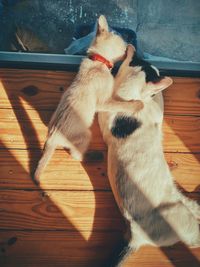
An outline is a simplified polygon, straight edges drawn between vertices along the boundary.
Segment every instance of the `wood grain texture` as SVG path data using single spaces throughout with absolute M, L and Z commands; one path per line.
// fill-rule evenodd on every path
M 45 141 L 46 136 L 47 132 L 47 127 L 46 125 L 50 118 L 52 112 L 44 111 L 40 111 L 40 115 L 34 110 L 17 110 L 13 111 L 12 109 L 0 109 L 0 137 L 2 141 L 7 148 L 18 148 L 22 149 L 37 148 L 42 148 Z M 168 152 L 200 152 L 200 117 L 184 116 L 175 116 L 165 115 L 164 120 L 164 124 L 163 128 L 164 132 L 164 150 Z M 92 127 L 92 132 L 94 137 L 91 142 L 90 149 L 96 149 L 100 150 L 102 149 L 106 150 L 106 145 L 104 143 L 100 132 L 98 122 L 96 118 Z
M 165 107 L 165 113 L 175 115 L 181 114 L 182 115 L 200 115 L 200 78 L 181 78 L 176 77 L 176 78 L 172 77 L 173 81 L 174 81 L 172 86 L 163 91 Z
M 56 230 L 68 230 L 72 231 L 76 229 L 81 232 L 89 232 L 102 230 L 107 231 L 117 231 L 122 229 L 122 219 L 111 192 L 69 191 L 42 191 L 2 190 L 0 192 L 0 229 L 32 229 L 49 230 L 47 229 Z
M 163 130 L 164 136 L 163 145 L 164 143 L 164 151 L 167 152 L 200 152 L 200 117 L 175 116 L 165 115 L 164 118 Z
M 109 182 L 107 176 L 107 166 L 106 151 L 102 151 L 103 158 L 102 160 L 83 162 L 81 163 L 72 159 L 66 151 L 57 150 L 45 171 L 41 177 L 41 185 L 43 189 L 78 190 L 110 190 Z M 31 178 L 30 169 L 34 169 L 39 159 L 40 155 L 39 151 L 35 150 L 10 150 L 4 149 L 0 151 L 0 189 L 5 188 L 28 188 L 37 189 Z
M 37 230 L 67 230 L 72 231 L 76 229 L 82 233 L 86 232 L 107 231 L 119 231 L 123 229 L 123 220 L 113 197 L 112 192 L 77 191 L 42 190 L 38 191 L 10 190 L 0 190 L 0 229 Z M 191 198 L 196 200 L 199 197 L 197 193 L 187 193 L 186 195 Z
M 195 191 L 199 192 L 200 190 L 200 154 L 192 154 L 172 153 L 165 153 L 165 156 L 169 166 L 172 172 L 173 177 L 174 177 L 177 184 L 181 186 L 184 190 L 191 192 Z
M 13 266 L 18 267 L 39 267 L 37 266 L 52 267 L 105 267 L 112 256 L 112 253 L 121 241 L 121 234 L 116 235 L 116 233 L 108 232 L 98 232 L 93 235 L 87 241 L 82 237 L 80 233 L 65 231 L 60 232 L 38 231 L 31 232 L 23 231 L 5 231 L 0 233 L 0 262 L 2 267 L 8 267 Z M 147 246 L 132 254 L 123 267 L 149 267 L 147 266 L 158 267 L 162 266 L 167 267 L 189 267 L 187 266 L 198 267 L 195 261 L 200 260 L 200 249 L 186 249 L 180 243 L 172 247 L 167 248 L 163 251 L 157 248 Z M 14 243 L 11 245 L 7 245 L 10 243 Z M 13 239 L 15 243 L 11 242 Z
M 0 69 L 0 108 L 10 108 L 11 104 L 15 108 L 21 108 L 18 98 L 22 99 L 26 109 L 37 109 L 35 110 L 47 109 L 54 110 L 61 96 L 63 89 L 67 88 L 75 77 L 75 73 L 56 71 L 29 70 L 23 71 L 25 70 Z M 174 84 L 164 91 L 165 103 L 165 112 L 168 114 L 179 115 L 177 114 L 192 115 L 200 115 L 200 79 L 196 78 L 183 78 L 173 77 Z M 38 89 L 36 92 L 33 88 Z
M 35 110 L 45 109 L 54 110 L 56 107 L 63 92 L 71 83 L 76 73 L 68 72 L 36 70 L 25 70 L 0 69 L 0 97 L 1 99 L 0 108 L 10 108 L 11 106 L 14 108 L 20 108 L 21 106 L 18 100 L 19 98 L 24 100 L 24 104 L 26 109 L 37 109 Z
M 102 150 L 102 160 L 88 161 L 81 163 L 72 159 L 66 151 L 57 150 L 41 178 L 41 184 L 43 189 L 72 190 L 110 190 L 110 187 L 107 176 L 107 152 Z M 26 188 L 37 189 L 30 176 L 30 169 L 34 169 L 40 156 L 39 150 L 17 150 L 13 149 L 9 150 L 3 148 L 0 152 L 0 189 Z M 191 192 L 197 190 L 200 183 L 200 154 L 192 155 L 194 154 L 172 153 L 165 153 L 166 159 L 172 171 L 172 173 L 177 183 L 187 191 Z
M 199 267 L 200 257 L 200 250 L 199 248 L 195 249 L 189 249 L 182 244 L 177 244 L 171 247 L 158 249 L 158 248 L 151 247 L 149 246 L 143 247 L 138 251 L 137 252 L 132 254 L 131 256 L 124 265 L 123 267 L 158 267 L 162 266 L 167 267 Z
M 47 111 L 40 111 L 40 115 L 34 110 L 21 110 L 4 109 L 0 109 L 0 130 L 1 128 L 0 137 L 1 140 L 7 148 L 17 148 L 21 149 L 38 148 L 42 148 L 47 134 L 47 125 L 53 112 Z M 105 149 L 106 147 L 104 143 L 100 132 L 98 123 L 97 118 L 92 127 L 92 131 L 95 138 L 93 138 L 91 144 L 90 149 Z
M 120 242 L 120 234 L 116 235 L 116 233 L 97 232 L 87 240 L 78 232 L 71 232 L 67 231 L 57 232 L 41 231 L 32 232 L 12 231 L 0 233 L 0 241 L 1 243 L 0 248 L 6 249 L 5 253 L 0 252 L 2 261 L 2 267 L 19 266 L 24 266 L 37 267 L 41 266 L 48 267 L 52 266 L 53 267 L 58 266 L 77 267 L 104 266 L 105 262 L 109 259 L 114 246 Z M 17 238 L 16 243 L 8 247 L 7 243 L 14 238 Z M 23 253 L 21 252 L 23 247 Z
M 36 187 L 33 183 L 30 174 L 34 169 L 41 152 L 46 135 L 48 122 L 65 88 L 69 86 L 76 73 L 48 71 L 0 69 L 0 210 L 0 266 L 5 267 L 100 267 L 105 267 L 112 253 L 121 241 L 122 237 L 122 232 L 125 228 L 123 220 L 115 203 L 106 174 L 106 147 L 102 139 L 97 121 L 96 119 L 92 128 L 94 136 L 89 150 L 96 150 L 102 153 L 102 157 L 80 163 L 71 159 L 70 155 L 61 149 L 56 151 L 42 178 L 41 188 Z M 165 102 L 164 145 L 165 155 L 176 181 L 186 191 L 188 196 L 199 201 L 200 163 L 200 79 L 180 78 L 174 78 L 174 84 L 164 92 Z M 200 249 L 189 249 L 183 245 L 179 244 L 164 250 L 146 246 L 130 256 L 124 267 L 199 267 L 200 255 Z

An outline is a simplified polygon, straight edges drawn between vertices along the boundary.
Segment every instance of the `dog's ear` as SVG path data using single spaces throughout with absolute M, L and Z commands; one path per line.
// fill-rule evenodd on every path
M 98 19 L 98 23 L 97 34 L 100 34 L 104 32 L 108 32 L 109 30 L 108 24 L 106 19 L 104 15 L 101 15 Z
M 147 85 L 147 89 L 150 94 L 153 95 L 158 93 L 170 86 L 173 82 L 173 80 L 169 77 L 164 77 L 159 80 L 161 81 L 155 82 L 148 82 Z

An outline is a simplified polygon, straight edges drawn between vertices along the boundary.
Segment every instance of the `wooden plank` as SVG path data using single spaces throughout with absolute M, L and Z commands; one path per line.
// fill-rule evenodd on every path
M 179 185 L 185 190 L 189 192 L 198 191 L 200 190 L 199 186 L 200 184 L 200 154 L 193 154 L 165 153 L 165 156 L 169 166 L 172 171 L 172 174 L 174 178 L 178 185 Z
M 102 192 L 95 192 L 91 190 L 111 190 L 106 176 L 106 147 L 102 139 L 96 120 L 92 128 L 94 137 L 90 149 L 102 150 L 105 159 L 99 161 L 80 163 L 72 160 L 66 152 L 57 150 L 43 177 L 41 188 L 34 192 L 29 189 L 36 189 L 30 178 L 29 171 L 35 166 L 46 135 L 48 121 L 60 98 L 64 88 L 70 84 L 75 74 L 66 72 L 22 70 L 0 70 L 0 139 L 0 188 L 5 190 L 0 190 L 0 266 L 7 267 L 23 266 L 35 267 L 42 266 L 97 267 L 104 266 L 113 249 L 121 241 L 121 232 L 124 228 L 123 221 L 110 191 Z M 199 117 L 176 115 L 200 115 L 200 98 L 199 91 L 200 79 L 180 78 L 175 78 L 174 85 L 165 91 L 165 105 L 164 142 L 165 151 L 171 152 L 165 154 L 176 179 L 184 189 L 191 192 L 199 189 L 200 154 L 184 154 L 181 152 L 200 152 L 200 143 L 199 139 L 200 129 Z M 200 254 L 200 249 L 189 250 L 183 246 L 178 245 L 164 250 L 147 247 L 142 248 L 131 256 L 124 267 L 155 267 L 159 266 L 170 267 L 176 267 L 199 266 Z M 188 193 L 198 200 L 199 194 Z M 28 190 L 6 190 L 23 188 Z
M 8 231 L 0 232 L 0 248 L 6 249 L 4 253 L 0 252 L 2 264 L 0 265 L 3 267 L 10 267 L 14 266 L 27 267 L 27 266 L 34 267 L 42 266 L 47 267 L 51 266 L 84 267 L 104 266 L 105 262 L 109 259 L 114 246 L 121 241 L 120 234 L 100 232 L 93 233 L 92 232 L 87 241 L 79 232 L 71 232 L 67 231 L 57 232 L 41 231 L 37 232 Z M 10 241 L 15 240 L 17 241 L 12 245 L 7 245 Z
M 68 87 L 72 81 L 76 73 L 52 71 L 32 70 L 0 69 L 0 108 L 10 108 L 11 104 L 15 108 L 20 108 L 21 106 L 19 98 L 24 102 L 24 107 L 27 109 L 37 109 L 35 110 L 47 109 L 54 110 L 61 96 L 63 89 Z M 176 115 L 180 114 L 189 115 L 200 115 L 200 79 L 196 78 L 181 78 L 173 77 L 174 83 L 171 87 L 164 91 L 165 103 L 165 112 Z
M 8 190 L 0 190 L 0 229 L 18 229 L 57 230 L 68 230 L 73 231 L 77 230 L 87 237 L 89 232 L 96 231 L 118 231 L 122 229 L 122 219 L 111 192 L 74 191 L 36 191 Z
M 4 109 L 0 109 L 0 130 L 1 128 L 0 136 L 2 141 L 7 148 L 42 148 L 46 137 L 47 131 L 47 125 L 52 113 L 53 112 L 42 111 L 38 114 L 35 110 L 18 110 Z M 200 117 L 182 116 L 177 116 L 165 115 L 163 130 L 164 130 L 164 147 L 165 151 L 170 152 L 200 152 Z M 97 118 L 92 127 L 93 136 L 96 136 L 92 140 L 90 148 L 93 149 L 107 149 L 104 143 L 100 132 L 98 123 Z
M 170 114 L 176 115 L 180 114 L 185 115 L 200 115 L 200 78 L 188 78 L 172 77 L 174 82 L 172 86 L 171 86 L 166 90 L 163 91 L 165 107 L 165 113 Z
M 29 230 L 33 229 L 38 230 L 67 230 L 71 231 L 78 230 L 83 234 L 88 232 L 103 231 L 118 231 L 122 230 L 123 224 L 123 220 L 114 199 L 112 192 L 77 191 L 39 190 L 41 191 L 7 190 L 0 190 L 0 229 L 8 229 Z M 187 193 L 188 196 L 198 200 L 200 195 L 196 193 Z
M 165 115 L 164 120 L 163 130 L 164 134 L 164 150 L 167 152 L 200 152 L 200 117 L 175 116 Z
M 189 267 L 187 266 L 195 267 L 199 267 L 200 257 L 200 248 L 194 249 L 190 249 L 185 246 L 182 244 L 177 244 L 173 246 L 166 248 L 156 248 L 148 246 L 143 247 L 138 251 L 137 252 L 132 254 L 131 256 L 124 265 L 123 267 L 161 267 L 159 266 L 166 267 Z
M 110 188 L 107 176 L 107 156 L 106 151 L 102 151 L 103 159 L 98 161 L 90 161 L 81 163 L 77 161 L 72 160 L 68 154 L 64 151 L 57 150 L 41 178 L 41 184 L 43 189 L 80 190 L 110 190 Z M 24 188 L 37 189 L 30 176 L 30 169 L 34 169 L 37 163 L 40 153 L 36 150 L 9 150 L 5 149 L 0 151 L 0 188 L 14 189 L 17 188 Z M 196 190 L 200 183 L 200 154 L 165 153 L 166 158 L 172 170 L 172 173 L 177 183 L 187 191 L 191 192 Z
M 54 110 L 59 101 L 64 89 L 68 87 L 71 83 L 73 79 L 76 74 L 72 72 L 51 71 L 39 70 L 2 69 L 1 69 L 0 70 L 0 96 L 1 100 L 0 104 L 0 108 L 10 108 L 11 106 L 14 108 L 20 108 L 21 106 L 19 99 L 23 100 L 26 109 L 50 109 Z
M 90 238 L 86 240 L 77 232 L 72 232 L 64 231 L 60 232 L 36 231 L 32 232 L 16 231 L 6 231 L 0 233 L 0 261 L 2 267 L 14 267 L 18 266 L 23 267 L 36 267 L 40 266 L 49 267 L 59 266 L 76 267 L 100 267 L 105 266 L 111 258 L 112 253 L 121 240 L 121 233 L 98 232 L 91 234 Z M 189 267 L 187 266 L 197 267 L 196 261 L 200 259 L 200 248 L 194 249 L 188 249 L 180 244 L 175 245 L 175 246 L 161 250 L 162 249 L 147 246 L 132 254 L 124 265 L 124 267 L 151 267 L 163 266 L 166 267 Z
M 47 125 L 51 117 L 52 113 L 51 111 L 41 111 L 39 115 L 36 110 L 20 110 L 4 109 L 0 109 L 0 138 L 1 140 L 7 148 L 21 148 L 25 149 L 30 148 L 42 148 L 46 137 L 47 131 Z M 92 130 L 95 137 L 91 143 L 91 149 L 101 149 L 106 147 L 104 143 L 100 132 L 98 123 L 96 118 L 94 125 L 92 126 Z
M 105 150 L 102 154 L 104 158 L 103 160 L 86 162 L 79 162 L 71 159 L 69 155 L 64 151 L 57 150 L 41 178 L 41 184 L 43 189 L 47 189 L 88 190 L 110 190 L 109 182 L 106 175 L 107 167 L 106 153 Z M 30 174 L 30 169 L 34 170 L 40 156 L 40 152 L 33 150 L 28 151 L 26 150 L 4 150 L 0 150 L 0 188 L 30 188 L 35 189 L 37 188 L 32 181 Z

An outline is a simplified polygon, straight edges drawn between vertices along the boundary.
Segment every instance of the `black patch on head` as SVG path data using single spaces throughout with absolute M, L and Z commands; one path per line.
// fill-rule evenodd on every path
M 112 135 L 117 138 L 125 138 L 130 135 L 137 129 L 140 127 L 141 127 L 142 123 L 132 116 L 128 117 L 129 116 L 116 116 L 112 127 L 111 130 Z
M 152 68 L 151 64 L 148 62 L 138 57 L 136 53 L 135 53 L 133 57 L 131 63 L 130 61 L 130 66 L 140 66 L 142 67 L 142 71 L 144 71 L 146 75 L 146 82 L 151 82 L 155 83 L 161 81 L 163 77 L 158 75 L 154 68 Z

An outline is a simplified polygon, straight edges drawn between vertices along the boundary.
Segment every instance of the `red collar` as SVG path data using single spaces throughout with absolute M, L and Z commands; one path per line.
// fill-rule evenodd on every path
M 94 61 L 98 61 L 104 63 L 109 69 L 113 68 L 113 63 L 108 60 L 102 56 L 98 54 L 91 54 L 93 55 L 89 55 L 89 58 Z

